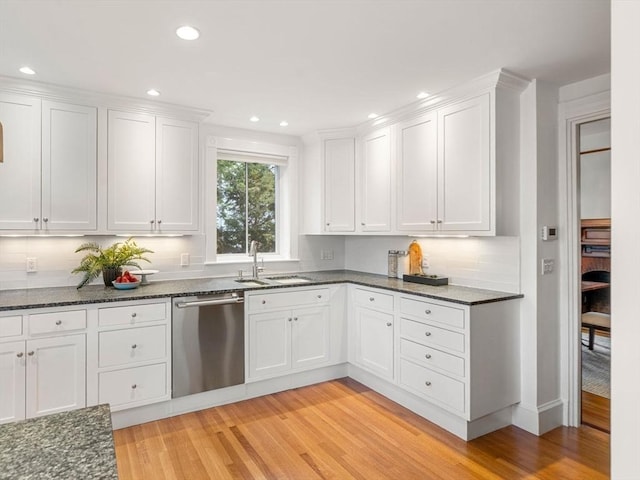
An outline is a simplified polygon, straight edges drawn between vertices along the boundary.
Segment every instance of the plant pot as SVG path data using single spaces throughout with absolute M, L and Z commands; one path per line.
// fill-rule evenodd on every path
M 105 285 L 111 287 L 113 282 L 117 277 L 121 275 L 122 271 L 120 267 L 105 267 L 102 271 L 104 281 Z

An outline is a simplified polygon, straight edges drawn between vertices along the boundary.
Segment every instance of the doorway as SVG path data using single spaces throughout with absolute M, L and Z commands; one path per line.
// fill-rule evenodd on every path
M 580 291 L 580 331 L 579 336 L 581 343 L 580 381 L 581 389 L 581 423 L 609 432 L 610 428 L 610 368 L 611 348 L 610 335 L 612 326 L 610 304 L 611 244 L 611 126 L 610 116 L 577 124 L 578 173 L 577 177 L 579 197 L 578 206 L 580 225 L 579 261 Z

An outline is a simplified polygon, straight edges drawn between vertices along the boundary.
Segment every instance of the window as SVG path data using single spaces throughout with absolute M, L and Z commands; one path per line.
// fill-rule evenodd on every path
M 223 159 L 219 158 L 217 162 L 217 254 L 248 254 L 250 242 L 256 240 L 259 244 L 259 252 L 264 253 L 277 253 L 277 210 L 278 166 L 266 161 L 254 162 Z

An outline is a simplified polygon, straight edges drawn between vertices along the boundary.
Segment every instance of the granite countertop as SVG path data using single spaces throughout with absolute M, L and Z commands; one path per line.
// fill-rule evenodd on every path
M 110 410 L 108 404 L 91 407 L 0 425 L 0 479 L 24 480 L 65 479 L 100 480 L 118 479 L 112 432 Z
M 311 280 L 306 283 L 294 285 L 283 285 L 267 279 L 268 284 L 264 286 L 249 286 L 236 282 L 234 278 L 205 278 L 178 280 L 154 281 L 132 290 L 119 290 L 99 285 L 89 285 L 78 290 L 74 287 L 60 287 L 8 290 L 0 291 L 0 311 L 86 304 L 172 297 L 191 295 L 202 295 L 235 291 L 264 290 L 297 286 L 323 285 L 342 283 L 349 283 L 411 294 L 466 305 L 472 305 L 520 298 L 524 295 L 452 285 L 438 286 L 423 285 L 385 276 L 346 270 L 301 272 L 295 274 Z M 263 279 L 270 276 L 265 274 Z

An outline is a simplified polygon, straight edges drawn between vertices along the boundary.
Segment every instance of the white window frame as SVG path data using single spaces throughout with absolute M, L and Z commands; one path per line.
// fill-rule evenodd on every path
M 259 254 L 266 261 L 293 260 L 297 254 L 297 200 L 297 191 L 295 182 L 298 160 L 298 147 L 250 141 L 246 139 L 208 136 L 206 144 L 204 186 L 205 197 L 203 210 L 205 231 L 205 264 L 234 263 L 245 263 L 251 260 L 246 254 L 217 254 L 217 162 L 220 154 L 229 159 L 242 159 L 249 162 L 253 158 L 263 163 L 267 159 L 273 159 L 273 164 L 278 165 L 278 179 L 276 205 L 276 244 L 279 252 Z

